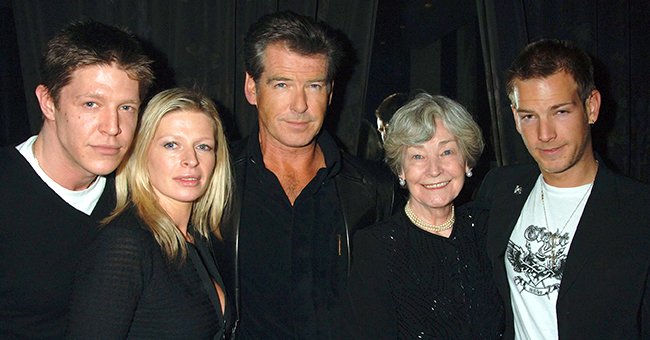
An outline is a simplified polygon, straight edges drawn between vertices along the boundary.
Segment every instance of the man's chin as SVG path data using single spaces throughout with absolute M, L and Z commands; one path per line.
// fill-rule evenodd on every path
M 115 171 L 119 164 L 119 162 L 99 162 L 90 165 L 86 168 L 88 172 L 97 176 L 104 176 L 109 174 Z

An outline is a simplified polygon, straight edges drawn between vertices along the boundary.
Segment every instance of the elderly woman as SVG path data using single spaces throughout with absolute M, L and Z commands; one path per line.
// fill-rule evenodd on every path
M 130 158 L 118 171 L 116 178 L 117 205 L 112 214 L 108 217 L 95 243 L 91 247 L 75 283 L 68 334 L 70 338 L 148 338 L 223 339 L 230 325 L 230 307 L 225 295 L 226 290 L 219 274 L 209 242 L 211 234 L 216 234 L 231 191 L 231 176 L 227 146 L 222 125 L 214 105 L 208 98 L 192 90 L 171 89 L 162 92 L 152 98 L 144 112 Z
M 466 207 L 454 208 L 454 200 L 462 189 L 466 176 L 470 176 L 484 146 L 479 127 L 461 105 L 445 97 L 421 93 L 398 110 L 391 120 L 385 144 L 386 162 L 399 179 L 400 185 L 408 190 L 408 201 L 403 210 L 383 222 L 357 232 L 354 239 L 354 255 L 349 287 L 354 317 L 358 334 L 355 338 L 374 339 L 491 339 L 500 337 L 502 326 L 502 308 L 492 281 L 489 263 L 484 250 L 485 234 L 483 213 Z

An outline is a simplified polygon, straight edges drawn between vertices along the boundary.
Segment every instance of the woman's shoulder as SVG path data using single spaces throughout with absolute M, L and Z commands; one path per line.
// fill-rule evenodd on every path
M 128 208 L 108 223 L 102 226 L 97 237 L 97 241 L 104 244 L 105 242 L 119 244 L 140 244 L 147 243 L 154 241 L 153 236 L 145 227 L 144 223 L 138 216 L 134 208 Z
M 401 212 L 398 212 L 386 219 L 378 222 L 368 227 L 358 230 L 355 234 L 355 242 L 378 242 L 385 243 L 392 242 L 397 234 L 399 234 L 403 229 L 403 222 L 401 216 L 400 217 Z

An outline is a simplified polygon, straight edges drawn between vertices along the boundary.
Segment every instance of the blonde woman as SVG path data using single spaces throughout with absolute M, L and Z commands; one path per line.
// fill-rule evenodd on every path
M 177 88 L 164 91 L 152 98 L 144 112 L 130 159 L 118 169 L 116 180 L 117 204 L 112 214 L 105 219 L 103 227 L 78 273 L 72 301 L 68 336 L 72 338 L 210 338 L 223 339 L 230 325 L 230 308 L 209 241 L 211 234 L 217 234 L 222 216 L 231 192 L 231 175 L 229 157 L 222 124 L 214 105 L 208 98 L 195 91 Z

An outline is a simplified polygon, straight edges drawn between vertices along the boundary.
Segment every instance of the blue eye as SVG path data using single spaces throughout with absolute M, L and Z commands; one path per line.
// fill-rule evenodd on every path
M 133 112 L 137 111 L 137 108 L 133 106 L 129 105 L 122 105 L 121 107 L 120 105 L 120 110 L 126 111 Z
M 201 144 L 197 146 L 197 149 L 204 151 L 211 151 L 214 149 L 209 145 L 205 144 Z
M 168 142 L 163 144 L 163 147 L 167 149 L 172 149 L 176 148 L 177 145 L 176 142 Z
M 444 150 L 442 153 L 443 156 L 452 155 L 454 154 L 453 150 L 447 149 L 449 150 Z

